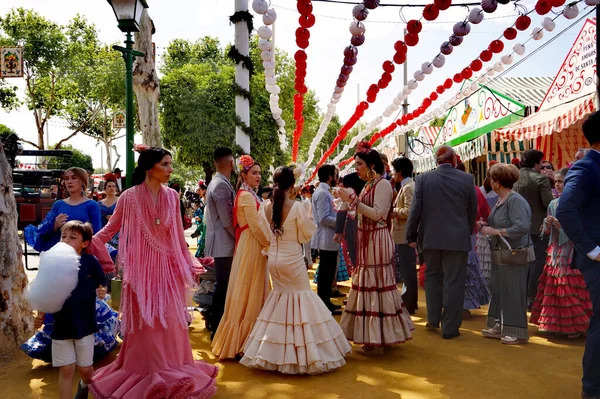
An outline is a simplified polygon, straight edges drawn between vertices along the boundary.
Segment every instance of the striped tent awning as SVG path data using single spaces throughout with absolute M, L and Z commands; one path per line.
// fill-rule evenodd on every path
M 486 153 L 488 148 L 488 135 L 483 135 L 473 140 L 453 147 L 457 155 L 459 155 L 461 159 L 465 163 L 470 160 L 478 157 Z M 436 168 L 437 165 L 434 153 L 430 155 L 420 159 L 413 160 L 415 173 L 422 173 Z
M 539 107 L 541 104 L 549 88 L 553 81 L 553 77 L 502 77 L 494 79 L 491 83 L 487 84 L 488 87 L 497 91 L 513 99 L 526 106 L 533 107 Z
M 437 126 L 421 126 L 420 131 L 427 140 L 427 144 L 434 145 L 436 141 L 438 135 L 441 129 L 441 127 Z
M 494 131 L 496 140 L 501 141 L 514 141 L 531 140 L 541 136 L 550 135 L 556 132 L 560 132 L 596 110 L 596 93 L 592 93 L 581 97 L 561 104 L 552 108 L 538 112 L 505 127 Z

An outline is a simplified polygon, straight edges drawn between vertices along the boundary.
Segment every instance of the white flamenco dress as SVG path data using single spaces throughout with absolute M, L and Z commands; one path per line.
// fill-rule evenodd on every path
M 286 374 L 318 374 L 330 371 L 345 365 L 345 356 L 350 353 L 351 347 L 338 324 L 322 301 L 310 287 L 301 244 L 308 242 L 316 229 L 310 217 L 310 203 L 295 202 L 283 224 L 283 234 L 276 238 L 272 231 L 264 209 L 270 208 L 267 203 L 260 208 L 259 219 L 261 227 L 270 243 L 267 267 L 272 280 L 273 287 L 247 340 L 240 363 L 248 367 L 277 371 Z

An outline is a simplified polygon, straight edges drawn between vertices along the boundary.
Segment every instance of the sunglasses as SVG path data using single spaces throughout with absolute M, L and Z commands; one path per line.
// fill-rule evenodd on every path
M 552 166 L 546 165 L 545 165 L 541 166 L 542 171 L 543 170 L 545 169 L 549 170 L 552 170 Z

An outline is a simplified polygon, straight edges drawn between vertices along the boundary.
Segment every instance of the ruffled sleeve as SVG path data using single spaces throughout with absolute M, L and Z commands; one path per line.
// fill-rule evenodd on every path
M 58 242 L 59 238 L 57 233 L 54 229 L 55 220 L 60 212 L 59 207 L 63 200 L 57 200 L 53 205 L 50 212 L 46 216 L 42 222 L 37 226 L 31 225 L 27 226 L 24 230 L 25 239 L 36 251 L 41 252 L 49 249 Z
M 239 201 L 238 212 L 243 212 L 245 218 L 249 229 L 253 237 L 259 242 L 261 246 L 265 247 L 269 245 L 269 243 L 259 224 L 258 219 L 258 213 L 256 201 L 254 197 L 251 193 L 246 192 L 239 196 Z
M 309 214 L 310 202 L 297 202 L 295 206 L 299 207 L 298 208 L 297 226 L 298 230 L 298 240 L 300 244 L 304 244 L 309 242 L 314 233 L 316 232 L 317 228 L 312 219 L 309 217 L 310 213 Z

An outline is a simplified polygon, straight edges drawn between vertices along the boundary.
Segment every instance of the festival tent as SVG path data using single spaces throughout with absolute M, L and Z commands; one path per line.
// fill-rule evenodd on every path
M 550 160 L 556 168 L 561 168 L 567 165 L 572 159 L 577 149 L 587 147 L 587 143 L 582 132 L 581 126 L 587 115 L 595 111 L 597 99 L 596 90 L 596 20 L 587 19 L 540 105 L 540 111 L 536 113 L 502 128 L 496 129 L 493 134 L 494 141 L 502 145 L 512 142 L 534 142 L 534 148 L 544 151 L 546 159 Z

